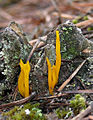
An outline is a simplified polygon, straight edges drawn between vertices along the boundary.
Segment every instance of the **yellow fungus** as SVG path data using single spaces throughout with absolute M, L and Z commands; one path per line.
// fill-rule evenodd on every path
M 61 59 L 60 46 L 60 42 L 59 31 L 56 31 L 56 65 L 55 63 L 56 66 L 57 78 L 58 79 L 60 69 L 61 63 Z
M 52 82 L 53 86 L 53 90 L 58 81 L 56 71 L 56 66 L 54 64 L 52 68 L 53 70 L 53 84 Z
M 48 58 L 46 58 L 46 59 L 48 66 L 48 81 L 49 91 L 51 95 L 52 93 L 52 88 L 51 83 L 52 85 L 52 78 L 51 80 L 52 76 L 52 73 L 51 64 Z
M 58 78 L 61 64 L 61 59 L 60 48 L 60 44 L 59 31 L 56 31 L 56 64 L 51 67 L 51 64 L 48 58 L 46 58 L 47 63 L 48 67 L 48 80 L 49 92 L 52 96 L 53 94 L 53 90 L 58 81 Z
M 20 94 L 24 97 L 28 97 L 29 95 L 29 79 L 30 65 L 28 60 L 26 64 L 25 65 L 21 59 L 19 64 L 20 64 L 21 71 L 18 79 L 18 87 Z

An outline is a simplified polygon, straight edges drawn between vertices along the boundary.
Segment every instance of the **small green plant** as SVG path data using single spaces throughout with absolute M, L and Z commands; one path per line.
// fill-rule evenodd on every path
M 45 116 L 42 114 L 42 110 L 38 108 L 39 106 L 39 104 L 36 104 L 32 105 L 29 103 L 25 105 L 20 107 L 14 107 L 13 109 L 8 112 L 2 114 L 2 115 L 7 117 L 7 119 L 5 120 L 46 120 Z
M 72 23 L 77 24 L 78 23 L 78 19 L 74 19 L 73 21 L 72 19 Z
M 93 30 L 93 27 L 88 27 L 87 30 L 89 31 Z
M 83 19 L 84 20 L 88 20 L 88 16 L 84 16 Z
M 73 112 L 67 109 L 62 109 L 58 108 L 55 112 L 57 115 L 57 116 L 59 119 L 68 118 L 71 116 L 72 113 Z
M 78 95 L 75 95 L 75 99 L 70 101 L 70 104 L 72 105 L 70 105 L 73 110 L 74 114 L 76 115 L 86 108 L 85 100 L 84 96 L 83 98 L 80 94 L 76 94 Z

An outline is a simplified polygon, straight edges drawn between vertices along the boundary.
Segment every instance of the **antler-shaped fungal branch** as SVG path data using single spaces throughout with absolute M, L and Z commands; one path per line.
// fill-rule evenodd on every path
M 61 64 L 61 59 L 60 46 L 60 42 L 59 31 L 56 31 L 56 61 L 55 66 L 54 64 L 51 68 L 51 64 L 48 58 L 46 58 L 47 63 L 48 67 L 48 79 L 49 91 L 52 96 L 53 94 L 53 90 L 58 81 L 58 78 Z

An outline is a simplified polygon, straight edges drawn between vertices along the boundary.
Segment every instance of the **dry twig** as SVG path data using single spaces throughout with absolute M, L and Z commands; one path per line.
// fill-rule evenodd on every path
M 78 67 L 67 80 L 62 84 L 58 90 L 59 91 L 63 90 L 63 89 L 71 80 L 77 73 L 84 64 L 86 61 L 85 59 Z
M 34 46 L 34 45 L 38 40 L 39 39 L 36 39 L 29 41 L 29 44 L 33 46 Z M 41 41 L 38 45 L 37 48 L 41 47 L 41 46 L 45 45 L 45 43 Z M 47 39 L 47 35 L 39 38 L 43 40 L 46 41 Z
M 39 44 L 40 43 L 40 39 L 38 39 L 34 46 L 33 47 L 33 48 L 30 53 L 27 59 L 27 61 L 29 61 L 32 55 Z
M 33 99 L 36 95 L 36 93 L 34 91 L 30 96 L 20 100 L 11 102 L 11 103 L 4 104 L 0 105 L 0 109 L 3 109 L 7 107 L 11 107 L 16 105 L 20 105 L 25 103 Z
M 78 90 L 66 91 L 62 92 L 65 94 L 76 94 L 79 93 L 77 94 L 84 93 L 93 93 L 93 90 L 87 89 L 85 90 Z
M 72 15 L 62 13 L 60 16 L 63 18 L 70 19 L 75 19 L 77 17 Z M 57 12 L 53 12 L 52 15 L 57 16 L 58 16 L 58 13 Z
M 11 15 L 4 10 L 2 9 L 0 9 L 0 16 L 1 16 L 7 20 L 12 20 L 13 18 Z
M 89 19 L 91 20 L 85 20 L 87 21 L 80 22 L 75 25 L 78 27 L 85 26 L 89 26 L 87 25 L 93 24 L 93 19 Z
M 45 100 L 50 99 L 57 98 L 68 95 L 69 94 L 57 94 L 59 95 L 55 95 L 46 97 L 40 97 L 34 100 Z
M 59 19 L 59 23 L 57 24 L 61 24 L 62 23 L 61 16 L 61 12 L 58 6 L 59 5 L 57 5 L 55 0 L 51 0 L 51 2 L 58 13 Z
M 87 2 L 83 3 L 74 3 L 73 1 L 73 5 L 75 5 L 76 7 L 76 5 L 80 7 L 93 7 L 93 3 L 85 3 Z

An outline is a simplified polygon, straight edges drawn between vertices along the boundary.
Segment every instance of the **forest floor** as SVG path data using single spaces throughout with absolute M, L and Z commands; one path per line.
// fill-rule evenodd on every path
M 24 98 L 18 93 L 17 84 L 14 87 L 14 89 L 11 93 L 11 91 L 6 95 L 0 96 L 0 120 L 6 120 L 4 119 L 13 120 L 20 120 L 25 119 L 30 120 L 39 120 L 37 119 L 44 120 L 46 119 L 51 120 L 62 120 L 66 119 L 71 120 L 93 120 L 93 110 L 92 112 L 93 105 L 92 100 L 93 102 L 93 48 L 90 52 L 87 48 L 84 52 L 84 53 L 88 53 L 90 54 L 86 59 L 83 55 L 83 57 L 77 56 L 75 58 L 68 60 L 70 59 L 62 59 L 61 62 L 62 62 L 61 71 L 63 68 L 63 72 L 59 75 L 62 77 L 63 81 L 58 82 L 57 86 L 56 86 L 54 95 L 50 96 L 46 91 L 39 95 L 33 91 L 29 97 L 25 98 Z M 16 2 L 12 0 L 4 0 L 6 1 L 1 0 L 0 3 L 0 34 L 2 33 L 4 29 L 8 26 L 11 21 L 15 21 L 17 23 L 22 26 L 22 29 L 25 34 L 30 35 L 30 44 L 33 48 L 34 44 L 39 38 L 47 36 L 48 33 L 58 27 L 59 24 L 63 24 L 68 20 L 72 22 L 76 25 L 76 27 L 80 28 L 84 37 L 91 41 L 92 47 L 93 47 L 93 2 L 92 0 L 81 0 L 83 1 L 77 0 L 46 0 L 48 1 L 40 0 L 15 0 Z M 11 97 L 12 95 L 12 99 L 9 99 L 9 95 Z M 40 76 L 42 80 L 44 79 L 44 78 Z M 0 82 L 2 81 L 2 77 L 1 77 Z M 47 85 L 47 91 L 48 89 L 48 83 Z M 2 37 L 1 39 L 0 37 L 0 43 L 1 41 Z M 1 72 L 0 75 L 1 76 Z

